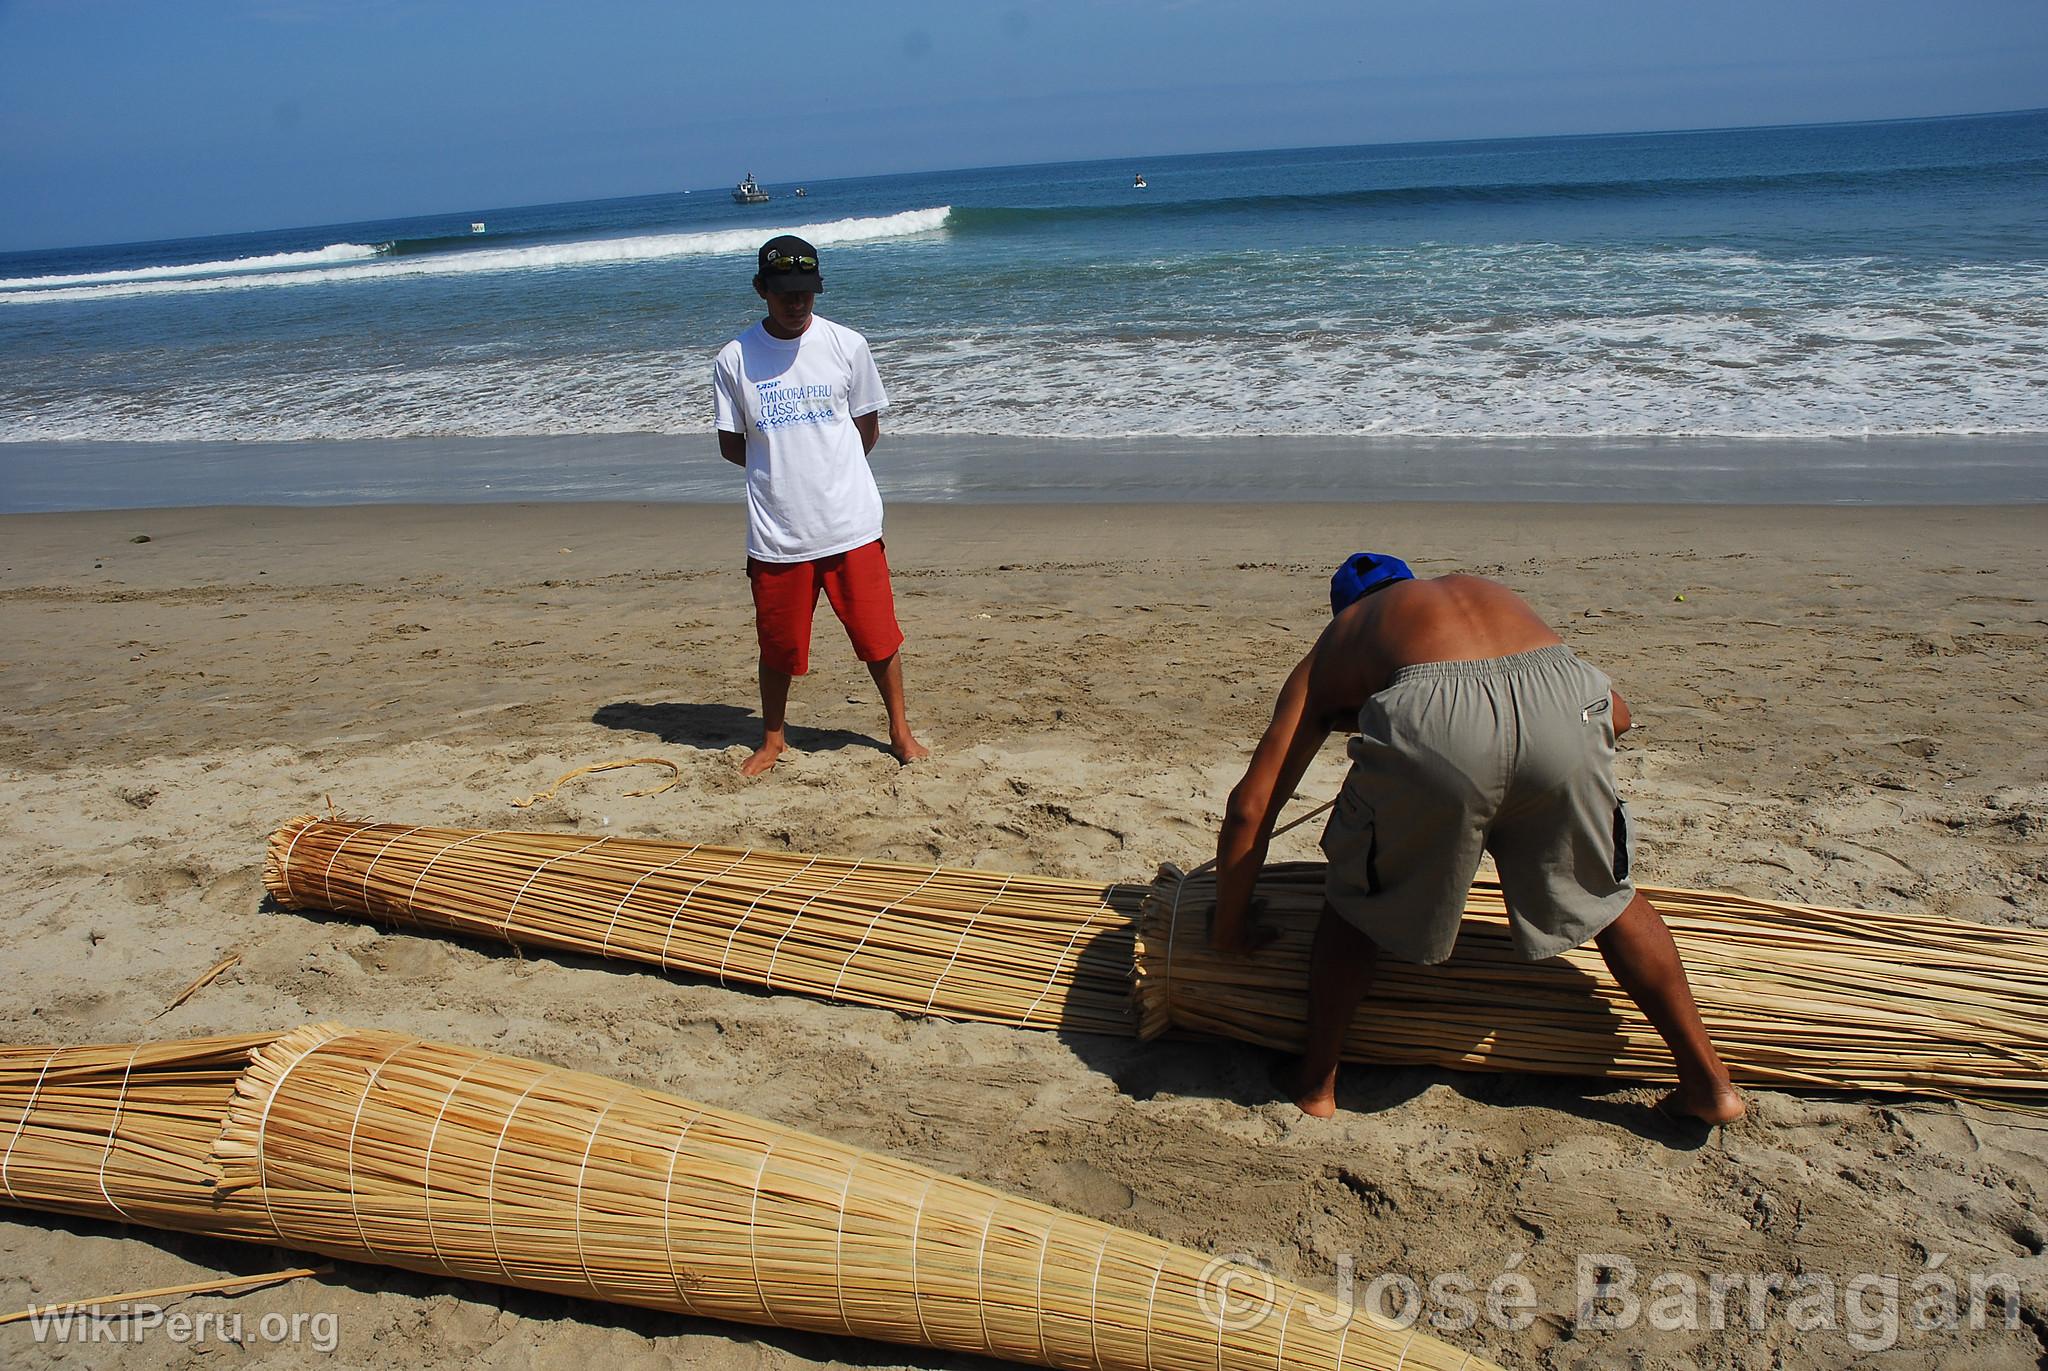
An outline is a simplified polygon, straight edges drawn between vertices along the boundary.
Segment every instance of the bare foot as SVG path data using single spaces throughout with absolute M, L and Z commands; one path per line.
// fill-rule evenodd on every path
M 740 767 L 741 775 L 748 777 L 756 777 L 765 772 L 773 766 L 785 749 L 785 745 L 779 741 L 770 743 L 765 742 L 744 760 Z
M 1659 1100 L 1655 1107 L 1659 1112 L 1674 1119 L 1694 1120 L 1710 1125 L 1722 1125 L 1738 1121 L 1746 1115 L 1747 1105 L 1743 1095 L 1731 1084 L 1724 1083 L 1701 1088 L 1682 1086 Z
M 1336 1074 L 1334 1070 L 1319 1080 L 1311 1081 L 1305 1079 L 1302 1069 L 1298 1065 L 1283 1078 L 1286 1092 L 1299 1109 L 1306 1115 L 1317 1118 L 1330 1118 L 1336 1111 Z
M 910 733 L 906 732 L 899 737 L 892 737 L 891 751 L 902 764 L 908 765 L 927 758 L 931 755 L 929 749 L 920 743 Z

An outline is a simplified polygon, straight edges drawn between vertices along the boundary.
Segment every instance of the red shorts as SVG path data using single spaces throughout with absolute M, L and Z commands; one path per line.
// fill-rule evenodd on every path
M 807 674 L 813 615 L 821 588 L 845 628 L 860 661 L 884 662 L 898 651 L 905 639 L 895 616 L 891 584 L 882 541 L 878 540 L 847 551 L 812 561 L 773 564 L 749 558 L 747 568 L 753 594 L 761 665 L 793 676 Z

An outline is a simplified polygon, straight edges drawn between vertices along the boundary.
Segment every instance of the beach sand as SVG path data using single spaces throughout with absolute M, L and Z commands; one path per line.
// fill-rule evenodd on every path
M 1402 552 L 1425 574 L 1463 568 L 1504 579 L 1618 683 L 1639 723 L 1621 752 L 1645 881 L 2048 928 L 2048 508 L 1085 505 L 892 508 L 890 528 L 914 722 L 936 756 L 905 770 L 885 752 L 880 705 L 828 614 L 791 708 L 793 754 L 758 783 L 735 773 L 759 726 L 737 507 L 574 505 L 192 510 L 0 517 L 0 908 L 0 1036 L 72 1043 L 261 1030 L 332 1017 L 526 1055 L 756 1113 L 1214 1252 L 1244 1252 L 1326 1290 L 1340 1271 L 1469 1277 L 1478 1327 L 1443 1335 L 1513 1367 L 2035 1367 L 2048 1352 L 2048 1138 L 2038 1117 L 1960 1105 L 1757 1093 L 1751 1121 L 1696 1145 L 1650 1120 L 1651 1091 L 1582 1081 L 1349 1068 L 1335 1121 L 1308 1121 L 1270 1094 L 1267 1053 L 1234 1044 L 1123 1041 L 934 1022 L 265 909 L 259 874 L 265 836 L 291 816 L 328 807 L 373 820 L 601 831 L 1122 881 L 1201 861 L 1279 681 L 1325 623 L 1327 569 L 1360 546 Z M 347 1264 L 325 1278 L 188 1308 L 242 1311 L 248 1345 L 210 1344 L 205 1366 L 940 1366 L 972 1359 L 690 1320 Z M 0 1303 L 6 1309 L 296 1264 L 288 1254 L 10 1209 L 0 1213 Z M 1751 1331 L 1745 1292 L 1729 1296 L 1719 1332 L 1704 1288 L 1715 1273 L 1898 1277 L 1896 1346 L 1859 1352 L 1841 1294 L 1820 1308 L 1836 1329 L 1796 1332 L 1781 1299 Z M 1666 1270 L 1700 1282 L 1693 1329 L 1677 1307 L 1613 1332 L 1575 1323 L 1579 1261 L 1606 1252 L 1635 1263 L 1639 1296 Z M 2026 1290 L 2020 1328 L 1914 1332 L 1911 1283 L 1935 1261 L 1958 1282 L 2012 1272 Z M 0 1328 L 6 1365 L 187 1366 L 195 1354 L 165 1337 L 68 1352 Z M 625 797 L 667 776 L 649 767 L 585 777 L 529 811 L 510 807 L 577 765 L 648 755 L 674 760 L 682 783 L 658 797 Z M 339 1351 L 260 1342 L 255 1322 L 266 1312 L 337 1314 Z M 1535 1287 L 1530 1327 L 1498 1328 L 1483 1310 L 1488 1283 L 1510 1268 Z M 1333 794 L 1344 762 L 1334 741 L 1308 774 L 1291 814 Z M 241 961 L 174 1011 L 159 1013 L 193 978 L 232 951 Z M 1275 859 L 1315 856 L 1312 824 L 1281 839 Z M 1885 1342 L 1877 1285 L 1862 1342 Z

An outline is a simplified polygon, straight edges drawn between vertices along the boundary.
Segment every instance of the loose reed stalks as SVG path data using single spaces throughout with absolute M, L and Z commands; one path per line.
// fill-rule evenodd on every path
M 1308 1290 L 1231 1267 L 1239 1292 L 1272 1290 L 1270 1314 L 1250 1319 L 1241 1298 L 1226 1308 L 1218 1266 L 1192 1251 L 883 1156 L 616 1081 L 396 1034 L 325 1024 L 282 1034 L 181 1043 L 0 1051 L 0 1190 L 16 1205 L 119 1218 L 413 1269 L 713 1318 L 882 1339 L 1078 1371 L 1434 1371 L 1490 1365 L 1364 1310 L 1334 1312 Z
M 368 824 L 301 818 L 271 836 L 264 882 L 286 908 L 314 907 L 526 945 L 592 953 L 747 984 L 949 1018 L 1122 1034 L 1132 1032 L 1129 986 L 1133 921 L 1146 887 L 1106 887 L 1033 877 L 609 837 Z
M 1269 866 L 1257 886 L 1278 940 L 1251 958 L 1216 957 L 1205 946 L 1214 879 L 1167 868 L 1149 889 L 610 837 L 492 832 L 300 819 L 271 837 L 264 879 L 281 904 L 348 911 L 378 920 L 627 959 L 772 989 L 797 990 L 916 1014 L 1153 1037 L 1173 1027 L 1290 1049 L 1302 1041 L 1309 948 L 1322 901 L 1320 864 Z M 2048 1100 L 2048 934 L 1917 915 L 1805 907 L 1700 891 L 1645 888 L 1669 921 L 1709 1030 L 1738 1082 L 1763 1085 Z M 1675 1078 L 1668 1050 L 1590 947 L 1532 965 L 1513 955 L 1497 884 L 1473 888 L 1457 955 L 1437 968 L 1386 963 L 1346 1043 L 1349 1060 L 1667 1082 Z
M 53 1315 L 197 1295 L 237 1295 L 312 1276 L 324 1274 L 331 1268 L 298 1267 L 245 1277 L 217 1277 L 195 1282 L 123 1292 L 84 1300 L 37 1306 L 0 1316 L 0 1326 Z
M 1738 1082 L 1760 1085 L 2048 1100 L 2048 934 L 1913 914 L 1798 906 L 1690 889 L 1644 889 L 1669 924 L 1707 1029 Z M 1514 954 L 1498 884 L 1482 881 L 1471 890 L 1457 951 L 1447 963 L 1425 968 L 1381 959 L 1373 988 L 1345 1040 L 1348 1060 L 1660 1081 L 1676 1079 L 1669 1053 L 1591 945 L 1533 964 Z M 1178 1027 L 1294 1050 L 1302 1044 L 1310 947 L 1322 904 L 1323 866 L 1300 863 L 1267 867 L 1255 887 L 1276 940 L 1252 958 L 1211 953 L 1205 937 L 1215 898 L 1214 876 L 1164 869 L 1144 910 L 1136 952 L 1140 1033 L 1148 1038 Z

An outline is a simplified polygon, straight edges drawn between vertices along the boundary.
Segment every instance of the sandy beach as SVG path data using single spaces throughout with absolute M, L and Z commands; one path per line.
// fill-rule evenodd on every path
M 791 708 L 793 753 L 760 782 L 736 774 L 759 725 L 737 507 L 642 504 L 219 508 L 0 516 L 0 971 L 0 1033 L 8 1042 L 80 1043 L 285 1028 L 324 1018 L 427 1035 L 608 1074 L 864 1145 L 1329 1288 L 1340 1275 L 1467 1276 L 1483 1307 L 1473 1327 L 1439 1335 L 1516 1368 L 2026 1368 L 2048 1359 L 2048 1132 L 2039 1116 L 1947 1103 L 1757 1093 L 1751 1120 L 1696 1145 L 1658 1129 L 1646 1091 L 1578 1081 L 1351 1068 L 1335 1121 L 1308 1121 L 1270 1092 L 1267 1053 L 1232 1044 L 1062 1036 L 929 1021 L 267 909 L 259 876 L 266 835 L 310 810 L 401 822 L 613 832 L 1119 881 L 1201 861 L 1280 680 L 1326 621 L 1328 568 L 1357 547 L 1399 551 L 1423 574 L 1475 570 L 1516 587 L 1629 698 L 1638 724 L 1621 754 L 1646 883 L 2048 927 L 2048 506 L 895 505 L 888 523 L 913 720 L 935 757 L 907 770 L 890 758 L 872 685 L 827 615 Z M 966 1358 L 700 1322 L 358 1265 L 235 1300 L 244 1314 L 333 1312 L 339 1346 L 208 1343 L 205 1366 L 940 1367 Z M 0 1212 L 0 1310 L 298 1264 L 289 1254 L 8 1209 Z M 1655 1274 L 1869 1277 L 1867 1311 L 1835 1297 L 1824 1327 L 1798 1329 L 1781 1297 L 1750 1327 L 1747 1297 L 1616 1330 L 1575 1319 L 1581 1262 L 1603 1253 Z M 2016 1329 L 1995 1304 L 1980 1328 L 1915 1330 L 1913 1281 L 1930 1273 L 2017 1281 Z M 6 1365 L 190 1366 L 196 1353 L 167 1339 L 70 1350 L 2 1328 Z M 653 766 L 584 777 L 528 811 L 511 807 L 575 767 L 636 756 L 670 759 L 681 782 L 659 797 L 626 797 L 667 777 Z M 1505 1272 L 1528 1278 L 1536 1307 L 1525 1329 L 1488 1319 L 1483 1292 Z M 1334 742 L 1310 771 L 1290 814 L 1334 794 L 1344 758 Z M 177 993 L 230 952 L 239 963 L 168 1014 Z M 1315 856 L 1315 824 L 1280 839 L 1276 860 Z

